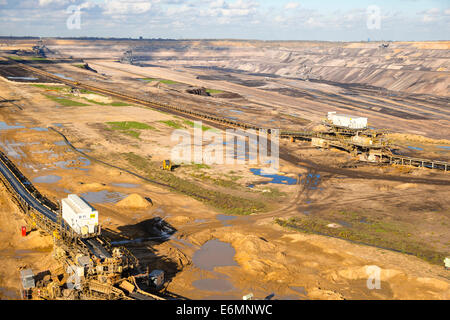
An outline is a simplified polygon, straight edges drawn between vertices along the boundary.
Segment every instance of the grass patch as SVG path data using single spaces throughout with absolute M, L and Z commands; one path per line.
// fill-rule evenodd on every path
M 49 95 L 45 95 L 47 98 L 64 106 L 87 106 L 89 105 L 85 104 L 79 102 L 64 98 L 61 98 Z
M 194 128 L 195 127 L 195 123 L 193 121 L 187 120 L 183 120 L 183 123 L 187 126 Z M 211 129 L 210 127 L 202 125 L 202 131 L 206 131 Z
M 441 265 L 446 254 L 435 250 L 423 243 L 411 239 L 409 234 L 402 226 L 388 222 L 374 221 L 366 218 L 365 222 L 361 222 L 361 218 L 357 213 L 351 212 L 340 212 L 337 216 L 347 217 L 351 224 L 351 227 L 330 228 L 326 226 L 331 223 L 336 223 L 336 220 L 314 217 L 294 217 L 287 219 L 275 219 L 275 223 L 281 226 L 298 231 L 323 235 L 342 239 L 361 244 L 373 246 L 416 256 L 431 263 Z
M 40 57 L 32 57 L 28 60 L 37 61 L 49 61 L 48 59 Z
M 111 126 L 113 130 L 119 130 L 138 129 L 144 130 L 147 129 L 154 130 L 155 128 L 147 124 L 133 121 L 125 121 L 123 122 L 107 122 L 107 124 Z
M 206 92 L 210 94 L 219 94 L 224 93 L 224 91 L 212 89 L 206 89 Z
M 113 106 L 117 107 L 124 106 L 128 106 L 131 105 L 123 102 L 117 102 L 106 103 L 90 99 L 86 98 L 83 98 L 83 99 L 92 104 L 100 105 L 105 106 Z
M 67 91 L 68 89 L 68 87 L 64 86 L 53 86 L 41 84 L 31 84 L 31 86 L 43 89 L 55 91 Z
M 179 82 L 174 81 L 165 79 L 153 78 L 142 78 L 138 80 L 149 82 L 153 82 L 156 81 L 166 84 L 179 84 Z
M 107 123 L 110 127 L 111 130 L 116 130 L 121 132 L 122 133 L 135 138 L 138 139 L 140 138 L 141 132 L 136 130 L 155 130 L 155 128 L 147 124 L 133 121 L 126 121 L 124 122 L 107 122 Z
M 180 129 L 184 127 L 177 121 L 169 120 L 165 120 L 167 121 L 159 121 L 159 122 L 164 124 L 175 129 Z
M 172 172 L 164 171 L 159 169 L 159 163 L 153 163 L 142 157 L 133 153 L 121 154 L 127 162 L 134 168 L 145 173 L 144 175 L 150 179 L 155 180 L 168 185 L 178 192 L 191 197 L 207 204 L 227 214 L 248 215 L 254 213 L 262 212 L 267 210 L 267 204 L 261 201 L 253 200 L 235 196 L 202 187 L 188 180 L 175 176 Z

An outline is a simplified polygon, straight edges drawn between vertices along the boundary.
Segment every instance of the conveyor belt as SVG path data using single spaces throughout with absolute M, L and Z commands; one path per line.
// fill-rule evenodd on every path
M 14 174 L 6 164 L 5 159 L 7 157 L 0 152 L 0 171 L 2 174 L 8 181 L 17 194 L 31 207 L 52 221 L 52 222 L 57 223 L 57 214 L 45 206 L 35 198 L 33 197 L 22 183 Z

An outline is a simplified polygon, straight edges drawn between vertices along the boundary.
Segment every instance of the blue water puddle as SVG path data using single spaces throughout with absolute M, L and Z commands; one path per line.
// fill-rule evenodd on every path
M 213 271 L 215 267 L 228 266 L 239 266 L 234 259 L 236 253 L 234 248 L 229 244 L 216 239 L 214 239 L 205 243 L 199 250 L 194 253 L 192 260 L 195 265 L 200 269 Z
M 80 168 L 77 166 L 81 166 L 83 167 L 88 166 L 92 163 L 91 162 L 89 159 L 82 157 L 78 157 L 77 160 L 58 161 L 54 163 L 54 165 L 62 169 L 73 170 L 77 169 L 78 170 L 83 170 L 85 171 L 89 169 L 84 168 Z M 70 167 L 68 166 L 72 164 L 77 165 L 76 167 Z M 77 162 L 77 161 L 81 163 L 79 165 Z
M 448 150 L 450 150 L 450 146 L 437 146 L 437 148 Z
M 274 184 L 293 185 L 297 184 L 297 179 L 285 176 L 274 174 L 262 174 L 262 169 L 250 169 L 251 173 L 255 175 L 267 178 L 271 178 L 272 180 L 267 182 L 263 182 L 262 184 L 266 184 L 270 183 Z
M 244 112 L 240 110 L 231 109 L 228 111 L 235 113 L 241 114 Z
M 55 183 L 61 180 L 62 179 L 60 176 L 54 175 L 47 175 L 45 176 L 41 176 L 34 179 L 33 178 L 33 182 L 38 183 Z
M 222 222 L 223 226 L 230 226 L 232 225 L 227 222 L 236 219 L 236 217 L 234 216 L 230 216 L 222 214 L 218 214 L 217 216 L 216 214 L 216 219 L 217 219 Z
M 49 130 L 47 128 L 39 127 L 34 127 L 29 129 L 42 132 L 44 132 Z
M 61 141 L 54 142 L 55 145 L 59 146 L 63 146 L 67 145 L 65 141 L 63 140 Z
M 30 77 L 18 77 L 8 76 L 7 78 L 10 80 L 21 80 L 34 81 L 38 80 L 38 78 Z
M 89 203 L 115 203 L 119 201 L 124 199 L 127 195 L 119 192 L 112 192 L 105 190 L 101 190 L 103 191 L 94 192 L 90 192 L 82 193 L 80 196 Z
M 25 128 L 24 126 L 20 125 L 8 125 L 6 122 L 0 121 L 0 130 L 4 130 L 17 129 Z
M 51 73 L 54 75 L 67 80 L 75 80 L 72 78 L 59 73 Z
M 53 123 L 52 125 L 56 126 L 57 127 L 63 127 L 63 124 L 59 123 Z
M 110 185 L 123 188 L 136 188 L 140 186 L 138 184 L 124 183 L 113 183 Z
M 418 147 L 408 146 L 409 149 L 420 151 L 423 151 L 423 148 Z

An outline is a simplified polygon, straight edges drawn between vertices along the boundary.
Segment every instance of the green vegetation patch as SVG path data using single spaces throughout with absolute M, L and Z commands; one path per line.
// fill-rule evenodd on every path
M 213 89 L 206 89 L 206 92 L 210 94 L 219 94 L 224 93 L 224 91 Z
M 87 106 L 89 105 L 85 104 L 79 102 L 64 98 L 52 96 L 53 95 L 45 95 L 48 99 L 52 100 L 64 106 Z
M 123 102 L 118 101 L 109 103 L 106 103 L 90 99 L 86 98 L 83 98 L 83 99 L 92 104 L 100 105 L 105 106 L 113 106 L 117 107 L 124 106 L 129 106 L 130 104 Z
M 342 239 L 361 244 L 368 245 L 399 252 L 414 255 L 431 263 L 436 264 L 441 264 L 446 255 L 446 253 L 436 251 L 427 244 L 411 239 L 409 234 L 403 226 L 397 223 L 378 221 L 365 218 L 362 219 L 359 214 L 352 212 L 341 212 L 337 215 L 342 217 L 346 220 L 342 222 L 336 220 L 316 217 L 303 216 L 286 219 L 275 219 L 275 223 L 281 226 L 298 231 L 323 235 Z M 350 225 L 337 228 L 326 227 L 332 223 L 345 224 L 349 221 Z
M 188 126 L 193 128 L 195 127 L 195 123 L 192 121 L 188 120 L 184 120 L 183 123 Z M 211 129 L 210 127 L 202 125 L 202 131 L 206 131 Z
M 165 79 L 153 78 L 143 78 L 139 79 L 139 80 L 147 82 L 152 82 L 157 81 L 166 84 L 179 84 L 179 82 L 174 81 Z
M 125 121 L 123 122 L 107 122 L 107 123 L 110 127 L 111 130 L 116 130 L 121 132 L 122 133 L 138 139 L 140 138 L 140 134 L 141 134 L 140 130 L 155 130 L 155 128 L 147 124 L 133 121 Z
M 43 89 L 55 91 L 68 91 L 69 88 L 66 86 L 55 86 L 40 84 L 31 84 L 31 86 Z
M 177 177 L 173 172 L 165 171 L 159 169 L 160 164 L 151 162 L 143 157 L 133 153 L 121 154 L 129 164 L 136 169 L 145 173 L 144 175 L 148 178 L 168 185 L 176 191 L 180 193 L 191 197 L 218 209 L 227 214 L 248 215 L 254 213 L 262 212 L 267 210 L 267 206 L 266 202 L 236 196 L 221 192 L 205 188 L 189 180 Z
M 166 125 L 175 129 L 181 129 L 183 128 L 182 124 L 179 123 L 179 121 L 167 120 L 165 121 L 160 121 L 161 123 L 166 124 Z

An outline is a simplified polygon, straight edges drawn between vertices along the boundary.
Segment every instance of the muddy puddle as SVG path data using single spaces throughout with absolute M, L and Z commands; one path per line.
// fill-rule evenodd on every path
M 51 73 L 54 75 L 61 78 L 68 80 L 75 80 L 72 78 L 59 73 Z
M 229 244 L 216 239 L 207 242 L 197 251 L 194 254 L 192 259 L 194 263 L 198 268 L 206 270 L 213 271 L 215 267 L 228 266 L 239 266 L 234 259 L 236 253 L 234 248 Z
M 20 299 L 20 296 L 18 291 L 17 290 L 1 287 L 0 288 L 0 300 L 16 300 Z
M 237 218 L 234 216 L 230 216 L 222 214 L 218 214 L 217 216 L 216 214 L 216 219 L 222 222 L 223 226 L 232 226 L 232 225 L 228 223 L 228 222 L 233 220 Z
M 117 192 L 112 192 L 105 190 L 101 190 L 103 191 L 94 192 L 90 192 L 82 193 L 80 196 L 89 203 L 116 203 L 124 199 L 127 195 L 123 193 Z
M 4 142 L 0 142 L 0 147 L 4 150 L 7 155 L 8 156 L 17 159 L 21 159 L 26 156 L 25 155 L 23 151 L 20 148 L 26 145 L 24 143 L 16 142 L 11 142 L 7 140 Z
M 111 183 L 112 186 L 123 188 L 136 188 L 140 186 L 141 185 L 136 184 L 126 183 Z
M 276 184 L 289 185 L 293 185 L 297 184 L 297 179 L 281 175 L 273 174 L 264 174 L 261 169 L 250 169 L 250 172 L 254 174 L 255 175 L 263 177 L 272 179 L 273 180 L 257 183 L 260 184 Z
M 200 290 L 215 292 L 226 292 L 231 291 L 235 289 L 231 282 L 225 279 L 201 279 L 193 282 L 192 285 L 196 288 Z
M 76 160 L 58 161 L 54 163 L 55 166 L 61 168 L 61 169 L 72 170 L 83 170 L 85 171 L 89 169 L 83 168 L 82 167 L 90 166 L 91 162 L 89 159 L 82 157 L 78 157 Z
M 7 78 L 10 80 L 21 80 L 30 81 L 34 81 L 38 80 L 38 78 L 30 77 L 20 77 L 8 76 Z
M 61 180 L 62 179 L 60 176 L 54 175 L 46 175 L 44 176 L 40 176 L 33 179 L 33 182 L 36 183 L 44 183 L 48 184 L 55 183 Z
M 6 122 L 0 121 L 0 130 L 4 130 L 19 129 L 25 128 L 24 126 L 20 125 L 8 125 Z

